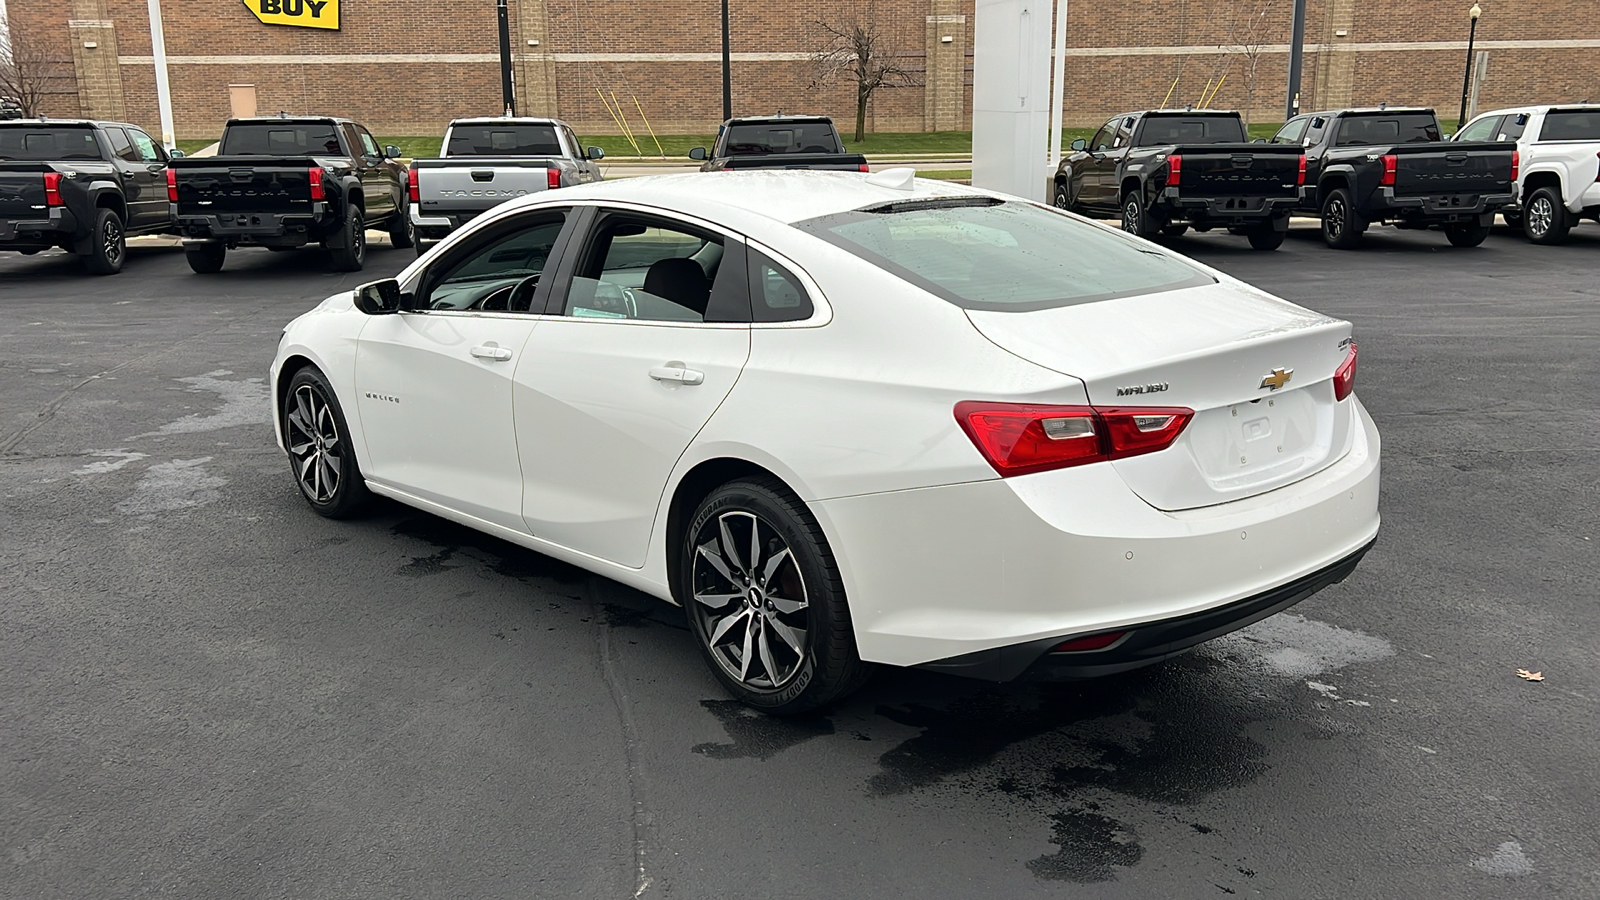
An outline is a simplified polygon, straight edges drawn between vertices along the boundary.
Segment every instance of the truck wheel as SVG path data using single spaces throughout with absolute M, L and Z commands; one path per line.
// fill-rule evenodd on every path
M 1511 228 L 1520 230 L 1523 226 L 1523 216 L 1519 213 L 1507 211 L 1501 213 L 1506 225 Z
M 82 259 L 85 270 L 91 274 L 100 275 L 116 274 L 121 270 L 126 254 L 126 238 L 122 219 L 113 209 L 99 208 L 96 213 L 92 232 L 81 245 L 84 250 Z
M 1052 205 L 1060 210 L 1070 211 L 1071 207 L 1071 203 L 1066 182 L 1062 181 L 1057 181 L 1055 185 L 1052 198 Z
M 347 211 L 343 226 L 338 235 L 326 242 L 334 269 L 340 271 L 360 271 L 363 267 L 366 247 L 364 218 L 359 207 L 351 206 Z
M 1444 230 L 1450 243 L 1457 247 L 1476 247 L 1482 244 L 1490 233 L 1491 226 L 1475 223 L 1446 225 Z
M 1277 250 L 1284 242 L 1286 235 L 1286 231 L 1280 231 L 1274 227 L 1269 219 L 1261 225 L 1247 232 L 1248 240 L 1252 248 L 1259 251 L 1268 251 Z
M 1344 188 L 1337 188 L 1330 192 L 1321 209 L 1322 233 L 1327 246 L 1338 249 L 1350 249 L 1358 246 L 1367 224 L 1356 211 L 1349 191 Z
M 1573 224 L 1573 219 L 1564 206 L 1556 189 L 1546 186 L 1538 189 L 1533 193 L 1524 209 L 1523 223 L 1526 236 L 1534 243 L 1548 245 L 1564 243 Z
M 396 213 L 395 218 L 391 221 L 388 233 L 393 247 L 397 249 L 407 249 L 413 247 L 417 242 L 414 225 L 411 221 L 408 213 L 402 210 Z
M 1161 227 L 1161 235 L 1168 237 L 1181 237 L 1189 231 L 1189 225 L 1185 224 L 1173 224 Z
M 226 245 L 220 242 L 189 243 L 184 246 L 185 259 L 193 272 L 200 274 L 211 274 L 222 270 L 227 251 Z
M 419 237 L 414 240 L 414 248 L 417 258 L 423 256 L 436 242 L 429 242 Z
M 1149 221 L 1149 217 L 1144 208 L 1140 196 L 1136 193 L 1129 193 L 1122 199 L 1122 229 L 1126 232 L 1147 239 L 1154 237 L 1157 231 Z

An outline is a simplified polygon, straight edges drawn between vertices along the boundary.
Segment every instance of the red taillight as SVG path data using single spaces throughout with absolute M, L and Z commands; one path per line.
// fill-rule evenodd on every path
M 1395 186 L 1396 182 L 1397 164 L 1397 156 L 1393 155 L 1383 155 L 1380 160 L 1383 168 L 1383 173 L 1380 182 L 1380 186 Z
M 1512 150 L 1512 160 L 1510 180 L 1514 186 L 1518 180 L 1520 168 L 1520 152 L 1516 150 Z
M 177 183 L 175 170 L 169 168 L 166 172 L 167 195 L 170 203 L 178 203 L 179 199 Z
M 324 201 L 326 197 L 323 182 L 324 169 L 318 167 L 308 169 L 308 178 L 310 197 L 311 201 Z
M 50 207 L 58 207 L 64 205 L 59 189 L 61 177 L 60 173 L 48 172 L 43 175 L 46 205 Z
M 1099 650 L 1110 646 L 1122 638 L 1128 632 L 1124 631 L 1115 631 L 1072 639 L 1062 643 L 1053 648 L 1052 652 L 1079 652 Z
M 865 163 L 859 165 L 859 172 L 866 173 L 870 172 L 869 165 Z
M 1168 169 L 1167 186 L 1176 186 L 1180 184 L 1181 178 L 1182 157 L 1179 155 L 1173 155 L 1168 158 Z
M 1348 397 L 1353 391 L 1357 368 L 1357 345 L 1352 341 L 1347 356 L 1334 373 L 1333 382 L 1336 400 L 1341 401 Z
M 955 405 L 956 421 L 999 475 L 1007 477 L 1154 452 L 1172 445 L 1194 414 L 1186 408 L 1061 406 L 973 401 L 963 401 Z
M 1306 184 L 1307 168 L 1307 157 L 1303 154 L 1299 156 L 1298 167 L 1297 185 L 1302 186 Z
M 547 170 L 547 188 L 551 190 L 557 189 L 561 187 L 561 172 L 559 169 L 551 168 Z
M 418 171 L 413 168 L 408 170 L 408 188 L 409 202 L 417 204 L 420 204 L 420 194 L 418 176 Z

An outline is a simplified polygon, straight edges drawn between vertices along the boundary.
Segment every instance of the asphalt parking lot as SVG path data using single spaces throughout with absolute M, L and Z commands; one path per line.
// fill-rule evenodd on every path
M 135 244 L 121 276 L 84 278 L 63 255 L 0 256 L 0 889 L 4 897 L 982 897 L 1600 897 L 1600 425 L 1600 228 L 1587 223 L 1566 247 L 1536 247 L 1499 232 L 1478 250 L 1451 249 L 1441 234 L 1373 229 L 1362 252 L 1331 252 L 1306 228 L 1272 254 L 1225 235 L 1190 236 L 1171 245 L 1275 293 L 1355 322 L 1362 355 L 1357 390 L 1384 432 L 1383 533 L 1356 574 L 1292 610 L 1158 668 L 1078 685 L 988 685 L 920 672 L 888 672 L 829 715 L 784 722 L 747 713 L 718 690 L 673 608 L 538 555 L 394 504 L 352 523 L 324 521 L 305 508 L 272 441 L 264 376 L 283 323 L 328 294 L 398 270 L 414 257 L 375 243 L 365 273 L 331 274 L 314 253 L 236 252 L 219 276 L 193 276 L 175 248 Z

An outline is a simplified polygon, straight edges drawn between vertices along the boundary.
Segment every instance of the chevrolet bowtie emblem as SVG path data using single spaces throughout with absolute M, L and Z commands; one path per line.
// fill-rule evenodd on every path
M 1260 384 L 1260 388 L 1276 391 L 1284 386 L 1291 380 L 1294 370 L 1279 367 L 1275 369 L 1263 378 Z

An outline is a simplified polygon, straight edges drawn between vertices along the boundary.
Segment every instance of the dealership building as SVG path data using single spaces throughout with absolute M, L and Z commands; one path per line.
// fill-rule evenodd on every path
M 215 138 L 229 114 L 332 114 L 353 117 L 381 135 L 438 135 L 451 117 L 499 113 L 503 109 L 496 0 L 165 0 L 162 23 L 178 139 Z M 618 132 L 618 111 L 637 132 L 706 133 L 721 117 L 721 6 L 712 0 L 507 0 L 517 113 L 560 116 L 588 134 Z M 1282 121 L 1292 0 L 1070 0 L 1064 117 L 1069 125 L 1097 124 L 1118 110 L 1193 104 L 1245 109 L 1255 121 Z M 885 86 L 872 99 L 867 126 L 876 131 L 960 130 L 971 127 L 973 0 L 878 0 L 800 4 L 729 0 L 734 114 L 825 113 L 845 121 L 854 117 L 854 84 L 820 80 L 812 57 L 828 47 L 823 26 L 871 22 L 881 46 L 913 74 L 910 84 Z M 1434 105 L 1444 118 L 1454 118 L 1462 95 L 1472 0 L 1307 0 L 1302 109 L 1374 104 Z M 14 46 L 27 47 L 44 86 L 41 110 L 48 115 L 130 120 L 158 132 L 155 66 L 146 0 L 6 0 Z M 1482 0 L 1473 54 L 1485 63 L 1473 86 L 1477 106 L 1600 99 L 1600 43 L 1593 35 L 1593 0 Z

